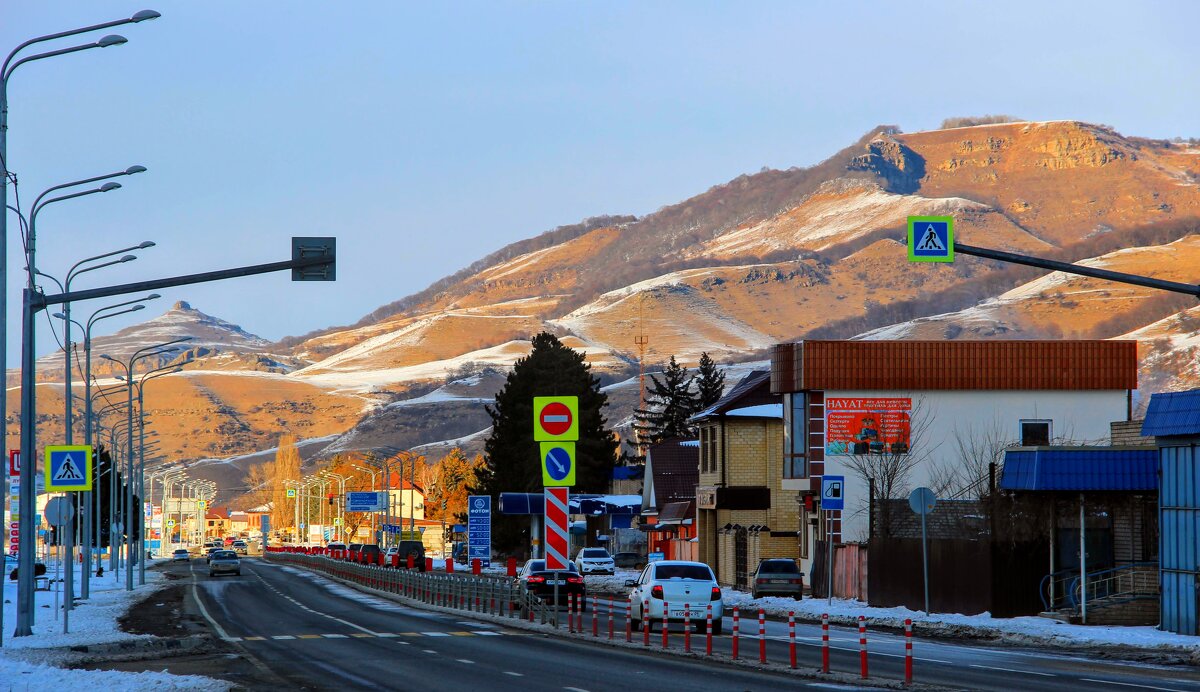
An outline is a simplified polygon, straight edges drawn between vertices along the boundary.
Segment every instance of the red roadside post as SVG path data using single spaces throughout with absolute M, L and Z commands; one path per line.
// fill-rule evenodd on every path
M 506 570 L 507 576 L 512 577 L 517 577 L 517 562 L 515 557 L 508 557 L 506 565 Z
M 685 652 L 690 653 L 691 649 L 690 641 L 691 635 L 690 604 L 685 604 L 684 617 L 684 636 Z
M 669 647 L 669 627 L 668 623 L 669 603 L 664 600 L 663 603 L 663 617 L 661 621 L 662 641 L 662 648 L 665 649 Z
M 829 631 L 829 614 L 822 614 L 822 673 L 830 673 Z
M 767 663 L 766 653 L 765 624 L 765 616 L 764 609 L 760 607 L 758 611 L 759 639 L 759 659 L 760 663 Z
M 472 574 L 476 576 L 480 575 L 482 567 L 482 562 L 480 558 L 474 558 L 472 561 Z
M 790 667 L 794 670 L 797 666 L 796 642 L 795 633 L 795 624 L 794 611 L 789 611 L 788 619 L 789 631 L 789 647 Z
M 593 596 L 592 601 L 592 610 L 591 614 L 592 630 L 592 637 L 598 637 L 599 608 L 598 607 L 598 596 Z M 610 622 L 611 620 L 611 610 L 610 612 Z
M 425 557 L 425 569 L 424 571 L 428 573 L 433 572 L 433 558 L 429 557 Z
M 711 603 L 706 606 L 706 656 L 712 656 L 712 636 L 713 632 L 712 621 L 712 606 Z
M 444 562 L 444 571 L 449 574 L 454 572 L 454 561 L 451 559 L 445 559 Z
M 860 664 L 861 679 L 868 679 L 868 662 L 867 645 L 865 617 L 860 615 L 858 620 L 859 624 Z
M 614 640 L 614 623 L 613 619 L 614 599 L 611 595 L 608 600 L 608 640 Z
M 905 619 L 905 685 L 912 685 L 913 675 L 912 637 L 913 629 L 913 624 L 911 619 Z
M 739 610 L 738 606 L 734 606 L 733 610 L 732 633 L 732 659 L 737 661 L 739 654 Z
M 644 598 L 641 612 L 643 636 L 643 645 L 649 647 L 649 640 L 649 600 Z
M 625 616 L 625 625 L 626 643 L 632 643 L 632 630 L 631 619 L 633 600 L 632 594 L 629 596 L 627 604 L 627 610 Z
M 414 569 L 414 562 L 415 558 L 414 554 L 410 553 L 406 557 L 406 568 L 410 571 Z

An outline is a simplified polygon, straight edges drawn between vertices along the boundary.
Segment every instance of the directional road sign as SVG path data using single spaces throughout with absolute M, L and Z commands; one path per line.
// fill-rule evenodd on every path
M 544 487 L 569 487 L 574 485 L 576 480 L 575 463 L 575 442 L 542 442 L 540 444 L 542 461 L 543 483 Z
M 346 511 L 355 512 L 376 512 L 386 510 L 386 492 L 380 492 L 370 491 L 364 492 L 346 492 Z
M 541 442 L 575 441 L 579 439 L 578 424 L 578 397 L 572 396 L 560 397 L 534 397 L 534 440 Z
M 908 260 L 915 262 L 954 262 L 954 218 L 949 216 L 915 216 L 908 218 L 907 236 Z
M 468 559 L 480 559 L 483 567 L 490 566 L 491 548 L 491 496 L 468 496 Z
M 562 487 L 550 487 L 544 489 L 545 515 L 545 569 L 550 570 L 564 570 L 568 568 L 569 541 L 568 536 L 568 488 Z
M 844 510 L 844 503 L 845 481 L 844 476 L 824 476 L 822 479 L 821 508 L 825 510 Z
M 90 491 L 92 483 L 92 447 L 84 445 L 65 445 L 63 446 L 47 446 L 45 450 L 45 483 L 47 491 L 68 492 Z

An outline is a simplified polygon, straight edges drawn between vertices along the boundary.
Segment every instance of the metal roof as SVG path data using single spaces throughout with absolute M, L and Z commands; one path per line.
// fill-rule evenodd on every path
M 771 391 L 776 393 L 815 390 L 1026 390 L 1131 390 L 1137 388 L 1137 342 L 1120 340 L 988 341 L 808 341 L 776 345 L 772 353 Z
M 1000 484 L 1000 489 L 1031 491 L 1156 491 L 1158 487 L 1158 448 L 1086 447 L 1037 447 L 1010 449 L 1005 454 L 1005 461 Z
M 1181 392 L 1159 393 L 1152 395 L 1143 424 L 1142 436 L 1171 436 L 1200 434 L 1200 389 Z
M 709 407 L 695 414 L 690 418 L 690 422 L 698 422 L 723 415 L 736 407 L 754 406 L 781 402 L 779 395 L 771 393 L 769 385 L 771 376 L 770 371 L 752 371 L 740 381 L 720 399 Z

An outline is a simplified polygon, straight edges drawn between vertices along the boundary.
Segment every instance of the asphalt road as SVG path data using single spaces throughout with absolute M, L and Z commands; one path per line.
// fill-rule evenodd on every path
M 377 598 L 301 570 L 250 559 L 243 560 L 242 576 L 209 577 L 202 558 L 167 568 L 175 572 L 191 571 L 195 582 L 195 597 L 222 635 L 297 689 L 492 690 L 564 690 L 575 692 L 640 689 L 733 690 L 784 690 L 807 684 L 792 677 L 606 647 L 503 628 L 459 617 L 424 611 Z
M 432 690 L 474 688 L 529 690 L 558 689 L 590 692 L 623 689 L 765 690 L 810 684 L 794 678 L 737 669 L 729 666 L 599 646 L 590 641 L 592 612 L 584 616 L 584 638 L 560 639 L 423 610 L 364 593 L 305 570 L 251 559 L 243 561 L 243 576 L 208 578 L 202 559 L 170 569 L 193 571 L 197 599 L 225 637 L 295 686 L 308 689 L 354 688 Z M 960 689 L 999 690 L 1164 690 L 1200 692 L 1200 670 L 1190 666 L 1159 666 L 1018 647 L 1002 647 L 919 639 L 914 642 L 915 681 Z M 903 679 L 904 637 L 874 631 L 869 636 L 871 678 Z M 831 630 L 831 668 L 836 672 L 859 673 L 858 631 L 834 626 Z M 820 665 L 820 626 L 797 624 L 798 665 L 811 668 Z M 789 658 L 786 623 L 767 622 L 767 661 L 785 664 Z M 757 621 L 741 618 L 740 657 L 758 659 Z M 730 653 L 732 619 L 725 618 L 725 634 L 714 638 L 714 653 Z M 601 598 L 598 627 L 601 639 L 608 636 L 608 603 Z M 624 638 L 624 610 L 618 602 L 613 614 L 615 637 Z M 673 630 L 668 641 L 671 649 L 683 649 L 683 633 Z M 692 635 L 692 651 L 703 652 L 704 635 Z M 650 649 L 661 649 L 661 632 L 652 632 Z

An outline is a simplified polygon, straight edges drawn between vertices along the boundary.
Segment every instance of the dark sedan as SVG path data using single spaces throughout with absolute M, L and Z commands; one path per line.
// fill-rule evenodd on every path
M 518 580 L 530 593 L 535 595 L 545 602 L 551 602 L 554 597 L 555 587 L 557 586 L 559 604 L 569 604 L 571 595 L 575 595 L 581 602 L 580 610 L 586 610 L 586 594 L 584 579 L 573 562 L 569 563 L 568 569 L 555 572 L 546 569 L 544 559 L 528 560 L 518 573 Z
M 757 598 L 764 595 L 789 596 L 801 600 L 803 592 L 803 574 L 794 560 L 788 559 L 767 559 L 760 562 L 753 579 L 753 596 Z
M 214 577 L 224 574 L 229 574 L 240 575 L 240 560 L 236 552 L 229 550 L 220 550 L 213 553 L 209 561 L 209 573 L 210 577 Z

